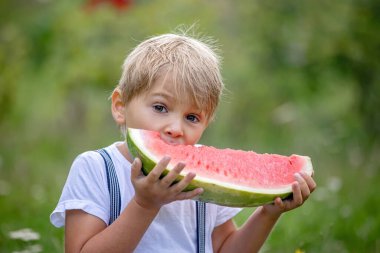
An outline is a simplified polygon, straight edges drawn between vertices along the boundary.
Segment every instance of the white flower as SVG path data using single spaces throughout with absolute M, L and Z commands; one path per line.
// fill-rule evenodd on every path
M 15 231 L 13 231 L 9 232 L 9 237 L 12 239 L 19 239 L 24 241 L 28 241 L 39 240 L 40 238 L 40 234 L 36 232 L 29 228 L 25 228 Z

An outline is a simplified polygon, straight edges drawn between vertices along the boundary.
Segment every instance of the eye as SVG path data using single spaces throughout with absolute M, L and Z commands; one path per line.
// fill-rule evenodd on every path
M 190 114 L 186 116 L 186 119 L 194 123 L 196 123 L 200 121 L 199 117 L 195 116 L 197 115 Z
M 153 104 L 153 108 L 156 112 L 165 113 L 169 111 L 167 109 L 164 105 L 160 104 L 155 104 L 154 106 Z

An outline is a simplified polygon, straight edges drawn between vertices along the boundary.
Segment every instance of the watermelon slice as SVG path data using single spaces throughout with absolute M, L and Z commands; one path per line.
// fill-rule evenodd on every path
M 165 175 L 179 162 L 185 162 L 186 166 L 180 175 L 178 180 L 191 171 L 196 173 L 196 176 L 186 190 L 191 190 L 201 186 L 205 191 L 197 198 L 200 200 L 226 206 L 243 207 L 251 207 L 273 202 L 276 197 L 286 198 L 292 193 L 291 184 L 295 181 L 294 173 L 303 171 L 310 175 L 312 174 L 313 170 L 311 161 L 309 157 L 296 155 L 286 156 L 271 154 L 258 154 L 252 151 L 247 151 L 228 149 L 218 149 L 210 146 L 196 145 L 172 145 L 165 142 L 160 138 L 160 133 L 146 130 L 127 128 L 127 142 L 129 150 L 133 157 L 139 157 L 142 162 L 144 174 L 148 174 L 155 166 L 157 162 L 161 160 L 163 156 L 167 155 L 172 158 L 164 174 Z

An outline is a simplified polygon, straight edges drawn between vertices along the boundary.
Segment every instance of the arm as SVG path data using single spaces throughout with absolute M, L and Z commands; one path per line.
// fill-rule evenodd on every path
M 163 158 L 147 177 L 141 175 L 141 161 L 137 158 L 132 165 L 131 180 L 135 190 L 135 195 L 134 197 L 116 220 L 108 228 L 102 220 L 83 211 L 79 210 L 71 210 L 66 212 L 65 237 L 66 237 L 65 248 L 67 253 L 88 252 L 94 253 L 99 252 L 132 252 L 136 247 L 147 229 L 157 214 L 161 206 L 172 201 L 192 198 L 199 194 L 203 191 L 199 188 L 189 192 L 181 192 L 190 182 L 196 175 L 189 172 L 181 181 L 173 185 L 172 184 L 184 167 L 184 164 L 179 164 L 169 173 L 161 179 L 159 178 L 162 172 L 167 166 L 170 160 L 169 158 Z
M 132 252 L 156 215 L 159 210 L 151 210 L 140 207 L 134 200 L 132 200 L 114 223 L 107 227 L 105 223 L 100 219 L 81 210 L 70 210 L 66 212 L 65 233 L 65 252 L 69 253 L 80 252 Z
M 251 216 L 244 225 L 244 226 L 237 230 L 235 225 L 232 220 L 230 220 L 223 224 L 215 228 L 212 235 L 214 252 L 258 252 L 264 243 L 276 222 L 279 217 L 272 217 L 266 214 L 264 207 L 259 207 Z
M 311 193 L 315 190 L 316 184 L 312 177 L 305 174 L 295 174 L 296 182 L 292 184 L 293 198 L 289 200 L 281 200 L 281 198 L 276 198 L 273 204 L 265 205 L 257 208 L 247 221 L 238 231 L 231 220 L 215 228 L 212 235 L 214 251 L 217 252 L 258 252 L 266 240 L 281 214 L 285 212 L 301 206 L 308 198 Z

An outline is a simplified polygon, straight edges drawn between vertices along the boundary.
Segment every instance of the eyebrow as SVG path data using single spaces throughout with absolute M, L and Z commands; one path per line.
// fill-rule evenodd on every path
M 162 97 L 168 100 L 176 100 L 176 97 L 168 93 L 164 92 L 156 92 L 150 95 L 153 95 L 151 96 L 158 97 Z

